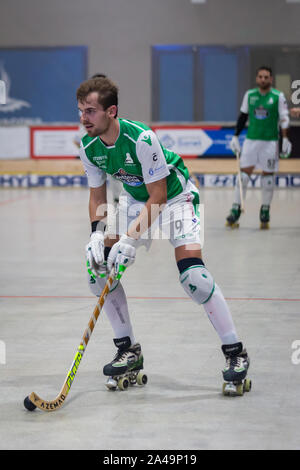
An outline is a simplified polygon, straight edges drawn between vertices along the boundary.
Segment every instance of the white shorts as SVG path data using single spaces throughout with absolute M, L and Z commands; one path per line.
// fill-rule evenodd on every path
M 241 169 L 252 166 L 261 168 L 263 172 L 268 172 L 270 173 L 278 171 L 279 161 L 279 148 L 278 141 L 265 141 L 259 140 L 245 139 L 242 149 L 240 160 L 240 165 Z
M 191 181 L 188 181 L 185 190 L 177 196 L 167 201 L 166 206 L 159 216 L 153 223 L 149 229 L 144 232 L 140 240 L 139 246 L 145 245 L 148 250 L 153 239 L 157 239 L 164 240 L 168 239 L 174 248 L 184 245 L 195 244 L 203 245 L 201 237 L 200 226 L 200 213 L 199 194 L 197 189 Z M 121 235 L 127 232 L 130 226 L 140 213 L 145 203 L 136 200 L 129 194 L 123 190 L 120 196 L 118 207 L 114 215 L 110 215 L 106 235 Z M 201 205 L 201 222 L 203 219 L 203 205 Z

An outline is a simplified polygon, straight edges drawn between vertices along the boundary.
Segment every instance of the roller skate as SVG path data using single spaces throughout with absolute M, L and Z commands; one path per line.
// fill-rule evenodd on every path
M 230 213 L 226 219 L 226 226 L 233 228 L 238 228 L 239 226 L 238 220 L 241 214 L 241 209 L 239 204 L 233 204 Z
M 270 211 L 270 206 L 268 205 L 262 205 L 260 209 L 260 229 L 269 229 Z
M 106 384 L 106 387 L 110 390 L 124 390 L 128 389 L 129 385 L 146 385 L 147 381 L 147 375 L 142 372 L 143 366 L 143 356 L 141 351 L 141 347 L 139 343 L 132 345 L 129 337 L 124 337 L 113 340 L 118 350 L 113 360 L 103 368 L 103 374 L 108 377 Z
M 226 362 L 225 368 L 223 370 L 223 376 L 224 380 L 223 387 L 223 395 L 228 396 L 242 396 L 245 392 L 249 392 L 251 389 L 251 380 L 246 378 L 247 372 L 250 364 L 250 360 L 248 356 L 247 352 L 243 347 L 242 343 L 240 342 L 234 344 L 228 345 L 223 345 L 222 350 L 225 356 Z

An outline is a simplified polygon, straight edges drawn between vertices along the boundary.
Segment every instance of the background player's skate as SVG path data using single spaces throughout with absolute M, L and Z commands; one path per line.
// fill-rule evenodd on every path
M 243 347 L 242 343 L 240 342 L 230 345 L 223 345 L 222 350 L 224 354 L 226 359 L 226 363 L 225 367 L 222 372 L 223 372 L 224 383 L 223 386 L 223 395 L 234 396 L 238 395 L 241 396 L 246 392 L 249 392 L 251 389 L 251 380 L 246 378 L 247 373 L 250 363 L 250 361 L 247 352 Z
M 141 351 L 141 347 L 139 343 L 132 345 L 129 337 L 124 337 L 113 340 L 118 350 L 114 358 L 111 362 L 104 366 L 103 370 L 103 374 L 109 377 L 106 383 L 107 388 L 111 390 L 115 390 L 118 388 L 121 390 L 125 390 L 131 385 L 145 385 L 147 382 L 147 375 L 140 371 L 143 369 L 143 356 Z
M 262 205 L 260 209 L 260 228 L 263 229 L 269 229 L 270 213 L 270 206 L 268 205 Z
M 240 217 L 241 213 L 241 206 L 238 204 L 234 203 L 231 208 L 230 213 L 226 219 L 226 226 L 233 228 L 239 228 L 239 224 L 238 221 Z

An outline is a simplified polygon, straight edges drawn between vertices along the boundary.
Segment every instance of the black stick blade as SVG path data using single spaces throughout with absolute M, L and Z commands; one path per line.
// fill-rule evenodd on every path
M 33 411 L 37 408 L 36 407 L 31 401 L 28 396 L 24 399 L 24 407 L 29 411 Z

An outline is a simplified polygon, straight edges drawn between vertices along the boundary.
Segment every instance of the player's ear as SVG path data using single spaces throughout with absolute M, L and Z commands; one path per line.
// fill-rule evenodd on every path
M 116 118 L 118 111 L 118 107 L 115 105 L 110 106 L 107 110 L 108 112 L 108 116 L 111 118 Z

